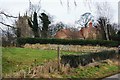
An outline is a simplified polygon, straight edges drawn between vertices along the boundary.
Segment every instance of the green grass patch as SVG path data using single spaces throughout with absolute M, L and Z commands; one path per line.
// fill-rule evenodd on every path
M 3 73 L 12 72 L 14 72 L 18 70 L 23 69 L 23 68 L 28 66 L 28 67 L 32 65 L 34 65 L 32 66 L 42 64 L 47 60 L 51 60 L 55 59 L 57 55 L 56 51 L 50 50 L 42 50 L 32 49 L 18 48 L 3 48 L 2 51 L 3 58 L 2 59 L 3 63 L 2 61 L 3 67 Z
M 8 47 L 10 48 L 2 48 L 2 63 L 3 71 L 3 75 L 7 73 L 12 73 L 18 71 L 22 69 L 29 69 L 27 68 L 33 66 L 37 65 L 41 65 L 45 63 L 47 61 L 51 60 L 55 60 L 57 57 L 57 51 L 53 50 L 49 50 L 33 49 L 23 48 L 19 48 L 13 47 L 15 48 L 11 47 L 13 48 Z M 66 54 L 73 54 L 73 52 L 69 52 L 61 51 L 60 53 L 65 55 Z
M 98 67 L 91 67 L 89 66 L 80 68 L 76 68 L 72 70 L 72 73 L 74 74 L 70 75 L 64 75 L 64 77 L 66 77 L 69 78 L 67 77 L 72 78 L 101 78 L 115 74 L 119 72 L 120 72 L 119 68 L 120 70 L 120 66 L 115 65 L 111 65 L 104 63 L 100 63 L 102 64 Z
M 51 60 L 53 60 L 57 59 L 57 51 L 55 50 L 46 50 L 36 49 L 20 48 L 15 48 L 17 47 L 12 48 L 8 47 L 10 48 L 2 48 L 2 65 L 3 77 L 7 75 L 8 73 L 8 75 L 14 72 L 16 72 L 23 69 L 27 71 L 28 71 L 28 68 L 34 66 L 38 65 L 42 65 L 48 61 Z M 69 72 L 71 73 L 63 74 L 59 74 L 65 78 L 101 78 L 118 71 L 120 68 L 120 67 L 119 67 L 115 65 L 111 65 L 103 63 L 104 64 L 102 64 L 98 67 L 87 67 L 77 68 L 71 69 L 73 70 Z M 74 54 L 82 54 L 78 52 L 77 53 L 73 52 L 69 52 L 61 51 L 62 55 L 65 54 L 63 55 Z

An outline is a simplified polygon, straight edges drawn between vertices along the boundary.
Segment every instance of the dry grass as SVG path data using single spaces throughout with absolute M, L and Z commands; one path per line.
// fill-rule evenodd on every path
M 41 65 L 33 67 L 29 67 L 29 68 L 27 71 L 23 70 L 18 71 L 20 72 L 16 72 L 10 75 L 7 75 L 7 77 L 18 78 L 64 78 L 69 76 L 73 77 L 72 76 L 80 74 L 79 70 L 84 73 L 85 70 L 89 68 L 90 71 L 90 68 L 93 69 L 97 67 L 99 69 L 101 70 L 99 71 L 104 70 L 108 70 L 109 68 L 108 66 L 113 66 L 114 64 L 114 66 L 118 66 L 118 62 L 120 61 L 116 60 L 111 60 L 107 59 L 109 60 L 103 60 L 105 61 L 91 63 L 85 66 L 80 66 L 77 68 L 72 68 L 68 65 L 70 64 L 68 64 L 65 66 L 61 64 L 60 69 L 60 71 L 58 71 L 58 66 L 57 61 L 50 61 L 46 63 L 43 65 Z M 95 72 L 95 75 L 100 75 L 98 74 L 102 75 L 97 77 L 99 77 L 103 76 L 102 73 L 98 72 Z M 105 65 L 106 63 L 107 67 L 105 66 L 103 66 L 104 63 Z M 88 75 L 85 76 L 89 76 L 87 78 L 90 76 Z M 69 75 L 67 76 L 64 75 Z M 76 71 L 77 70 L 79 71 Z M 93 76 L 94 78 L 94 75 Z
M 26 77 L 31 78 L 62 78 L 62 75 L 59 74 L 67 74 L 70 70 L 71 69 L 69 65 L 64 66 L 64 65 L 61 64 L 60 67 L 60 71 L 58 71 L 58 65 L 56 60 L 54 61 L 50 61 L 46 63 L 43 65 L 36 66 L 32 67 L 29 67 L 27 71 L 23 70 L 21 70 L 12 74 L 6 75 L 7 78 L 12 78 L 10 77 L 15 78 L 28 78 Z
M 48 44 L 25 44 L 24 47 L 25 48 L 40 49 L 49 50 L 57 50 L 58 45 L 60 48 L 60 50 L 64 51 L 77 52 L 100 52 L 104 50 L 117 50 L 117 48 L 115 47 L 110 47 L 96 46 L 88 46 L 74 45 L 62 45 Z

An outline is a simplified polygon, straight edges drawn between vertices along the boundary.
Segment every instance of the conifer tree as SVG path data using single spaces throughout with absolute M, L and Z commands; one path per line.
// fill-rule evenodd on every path
M 33 22 L 32 19 L 28 19 L 28 23 L 30 27 L 31 27 L 34 34 L 34 37 L 39 37 L 39 30 L 37 17 L 37 13 L 35 12 L 34 11 L 33 18 Z M 32 18 L 32 17 L 31 16 L 31 18 Z

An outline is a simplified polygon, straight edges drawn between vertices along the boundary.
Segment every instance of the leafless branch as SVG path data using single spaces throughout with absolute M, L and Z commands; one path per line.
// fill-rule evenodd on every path
M 60 0 L 60 4 L 63 6 L 62 0 Z
M 11 28 L 16 29 L 15 27 L 5 23 L 1 22 L 0 23 L 1 24 L 3 25 Z
M 5 15 L 3 16 L 14 18 L 19 18 L 11 15 L 9 15 L 1 11 L 0 14 Z
M 74 5 L 77 6 L 77 2 L 74 0 Z
M 7 33 L 7 31 L 3 30 L 0 26 L 0 30 L 3 32 Z
M 70 8 L 69 4 L 69 0 L 67 0 L 67 7 L 68 13 Z
M 33 4 L 31 4 L 33 3 L 29 0 L 29 10 L 30 14 L 33 14 L 33 12 L 37 12 L 38 13 L 41 9 L 41 0 L 39 0 L 39 1 L 37 5 Z
M 41 0 L 40 0 L 37 7 L 38 7 L 37 13 L 38 12 L 39 12 L 41 8 Z

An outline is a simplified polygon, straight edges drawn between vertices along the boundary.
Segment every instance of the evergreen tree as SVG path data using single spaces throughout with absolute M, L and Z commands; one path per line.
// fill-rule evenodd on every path
M 50 21 L 48 17 L 49 16 L 44 13 L 41 13 L 40 19 L 41 19 L 43 27 L 42 25 L 42 29 L 41 34 L 42 38 L 48 38 L 48 29 L 49 31 L 48 27 L 51 22 Z
M 32 19 L 30 19 L 32 20 L 28 19 L 28 23 L 30 27 L 31 27 L 34 34 L 34 37 L 39 37 L 39 30 L 37 17 L 37 13 L 35 12 L 34 11 L 33 18 L 33 22 Z

